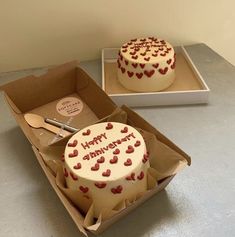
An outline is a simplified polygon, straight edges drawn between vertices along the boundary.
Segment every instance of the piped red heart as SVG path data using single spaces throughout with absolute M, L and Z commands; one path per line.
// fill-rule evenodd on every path
M 145 61 L 149 61 L 150 59 L 150 57 L 145 57 L 144 59 Z
M 64 168 L 64 176 L 67 177 L 68 177 L 68 172 L 66 168 Z
M 127 45 L 123 45 L 122 48 L 127 48 L 129 46 Z
M 166 56 L 166 53 L 162 53 L 159 55 L 163 56 Z
M 175 62 L 170 66 L 172 70 L 173 69 L 175 68 Z
M 136 147 L 140 146 L 141 143 L 138 139 L 134 145 Z
M 157 64 L 152 64 L 153 67 L 157 69 L 159 65 L 159 63 L 155 63 Z
M 155 70 L 151 70 L 149 71 L 145 70 L 144 73 L 147 77 L 151 77 L 155 72 Z
M 120 150 L 118 148 L 114 150 L 113 153 L 114 154 L 116 155 L 120 153 Z
M 138 55 L 134 55 L 133 54 L 132 59 L 137 59 L 138 57 Z
M 120 194 L 121 193 L 123 189 L 121 185 L 119 185 L 115 188 L 112 188 L 111 191 L 113 194 Z
M 163 68 L 165 69 L 160 68 L 159 71 L 162 75 L 165 75 L 167 73 L 168 69 L 168 67 Z
M 127 71 L 128 76 L 131 78 L 134 74 L 133 72 Z
M 142 161 L 144 163 L 146 163 L 148 160 L 148 156 L 149 158 L 148 154 L 144 154 Z
M 129 144 L 127 151 L 126 149 L 126 153 L 129 153 L 127 154 L 132 153 L 134 152 L 134 147 L 130 145 Z
M 137 41 L 137 38 L 133 39 L 130 40 L 133 42 Z
M 80 186 L 79 188 L 83 193 L 87 193 L 89 190 L 89 188 L 87 187 Z
M 137 63 L 132 63 L 132 65 L 135 69 L 138 65 Z
M 142 78 L 143 74 L 144 73 L 136 73 L 137 78 L 140 79 Z
M 78 177 L 74 174 L 71 172 L 70 171 L 70 175 L 74 181 L 77 181 L 78 179 Z
M 82 135 L 86 136 L 90 135 L 91 131 L 90 129 L 87 129 L 87 131 L 83 132 Z
M 128 158 L 124 163 L 125 166 L 129 166 L 132 165 L 132 160 Z
M 64 154 L 63 154 L 61 158 L 61 161 L 64 162 L 65 161 Z
M 167 48 L 168 51 L 171 51 L 173 49 L 171 48 Z
M 156 53 L 151 55 L 154 57 L 157 57 L 159 55 Z
M 146 52 L 142 53 L 139 54 L 142 56 L 146 56 Z
M 135 55 L 136 53 L 136 51 L 131 52 L 128 54 L 132 55 Z
M 81 163 L 78 163 L 72 168 L 77 169 L 81 169 Z
M 168 59 L 170 60 L 167 60 L 167 64 L 169 65 L 171 63 L 172 59 Z
M 122 67 L 121 68 L 122 73 L 125 73 L 126 69 Z
M 92 172 L 93 171 L 95 171 L 99 170 L 99 164 L 97 162 L 95 165 L 91 167 Z
M 121 131 L 121 133 L 127 133 L 128 131 L 128 127 L 124 127 Z
M 141 64 L 140 62 L 140 67 L 143 68 L 145 67 L 145 64 Z
M 68 142 L 68 147 L 76 147 L 76 146 L 78 143 L 79 142 L 75 139 L 73 142 L 69 143 Z
M 126 60 L 125 59 L 125 64 L 128 65 L 128 61 Z
M 144 172 L 142 170 L 141 173 L 136 177 L 140 180 L 142 180 L 144 177 Z
M 109 130 L 113 128 L 113 127 L 112 123 L 108 122 L 110 123 L 107 123 L 106 130 Z
M 104 182 L 97 182 L 96 181 L 95 186 L 101 189 L 106 187 L 106 183 Z
M 69 153 L 68 157 L 69 156 L 71 158 L 78 156 L 78 150 L 74 149 L 72 153 Z
M 123 53 L 127 52 L 127 49 L 123 49 L 122 51 Z
M 105 159 L 102 155 L 98 160 L 97 158 L 97 163 L 104 163 Z
M 118 161 L 118 157 L 117 156 L 113 156 L 113 157 L 114 158 L 110 159 L 110 163 L 113 164 L 117 163 Z
M 112 170 L 108 169 L 102 173 L 102 176 L 109 177 L 111 173 L 111 171 Z
M 130 181 L 128 180 L 133 180 L 134 182 L 135 178 L 135 173 L 130 173 L 132 174 L 128 176 L 127 175 L 126 180 Z
M 146 40 L 147 39 L 143 38 L 139 40 L 142 42 L 145 42 Z

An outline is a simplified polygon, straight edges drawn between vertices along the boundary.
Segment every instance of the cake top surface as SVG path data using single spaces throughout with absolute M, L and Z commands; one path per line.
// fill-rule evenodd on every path
M 172 46 L 166 41 L 162 39 L 159 39 L 155 37 L 146 37 L 148 38 L 133 39 L 123 45 L 122 46 L 120 50 L 120 55 L 121 55 L 128 60 L 133 62 L 144 63 L 155 63 L 166 59 L 167 58 L 173 58 L 174 56 L 174 50 Z
M 114 122 L 105 122 L 92 125 L 81 130 L 71 137 L 66 146 L 64 157 L 67 167 L 77 176 L 85 179 L 97 181 L 111 181 L 120 179 L 130 174 L 132 170 L 143 165 L 143 156 L 146 152 L 146 147 L 142 135 L 134 128 L 125 124 Z

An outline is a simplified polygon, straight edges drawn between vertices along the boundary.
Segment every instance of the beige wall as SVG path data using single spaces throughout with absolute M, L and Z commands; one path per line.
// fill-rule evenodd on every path
M 107 0 L 95 0 L 91 1 L 69 0 L 0 0 L 0 71 L 6 71 L 57 64 L 74 59 L 85 60 L 92 59 L 100 57 L 100 49 L 104 47 L 112 47 L 119 46 L 127 40 L 133 37 L 137 37 L 154 35 L 165 39 L 169 41 L 174 45 L 185 44 L 189 44 L 197 42 L 204 42 L 221 54 L 232 63 L 235 64 L 235 49 L 234 45 L 235 41 L 235 0 L 167 0 L 128 0 L 121 0 L 117 1 Z

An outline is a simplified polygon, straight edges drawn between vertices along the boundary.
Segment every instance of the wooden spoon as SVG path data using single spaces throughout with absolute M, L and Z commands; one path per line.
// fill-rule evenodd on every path
M 31 127 L 36 128 L 43 128 L 53 133 L 58 134 L 59 134 L 59 136 L 63 137 L 72 134 L 64 130 L 62 132 L 60 128 L 56 127 L 45 122 L 43 117 L 41 116 L 40 115 L 27 113 L 27 114 L 24 115 L 24 117 L 26 121 Z

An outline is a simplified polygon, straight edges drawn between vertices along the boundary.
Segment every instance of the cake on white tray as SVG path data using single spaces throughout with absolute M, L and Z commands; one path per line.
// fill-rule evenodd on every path
M 118 67 L 118 79 L 121 84 L 127 89 L 139 92 L 143 92 L 160 91 L 165 89 L 171 85 L 174 81 L 175 77 L 175 65 L 176 61 L 174 49 L 169 43 L 164 40 L 153 37 L 147 37 L 149 38 L 133 39 L 123 45 L 120 50 L 117 61 Z
M 103 208 L 112 209 L 123 200 L 134 198 L 137 194 L 147 190 L 147 170 L 149 166 L 148 156 L 144 140 L 140 133 L 134 128 L 125 124 L 114 122 L 105 122 L 92 125 L 81 130 L 74 135 L 68 142 L 66 146 L 64 157 L 65 162 L 64 173 L 66 179 L 67 187 L 71 189 L 78 190 L 88 198 L 92 198 L 94 205 L 95 215 L 97 218 Z

